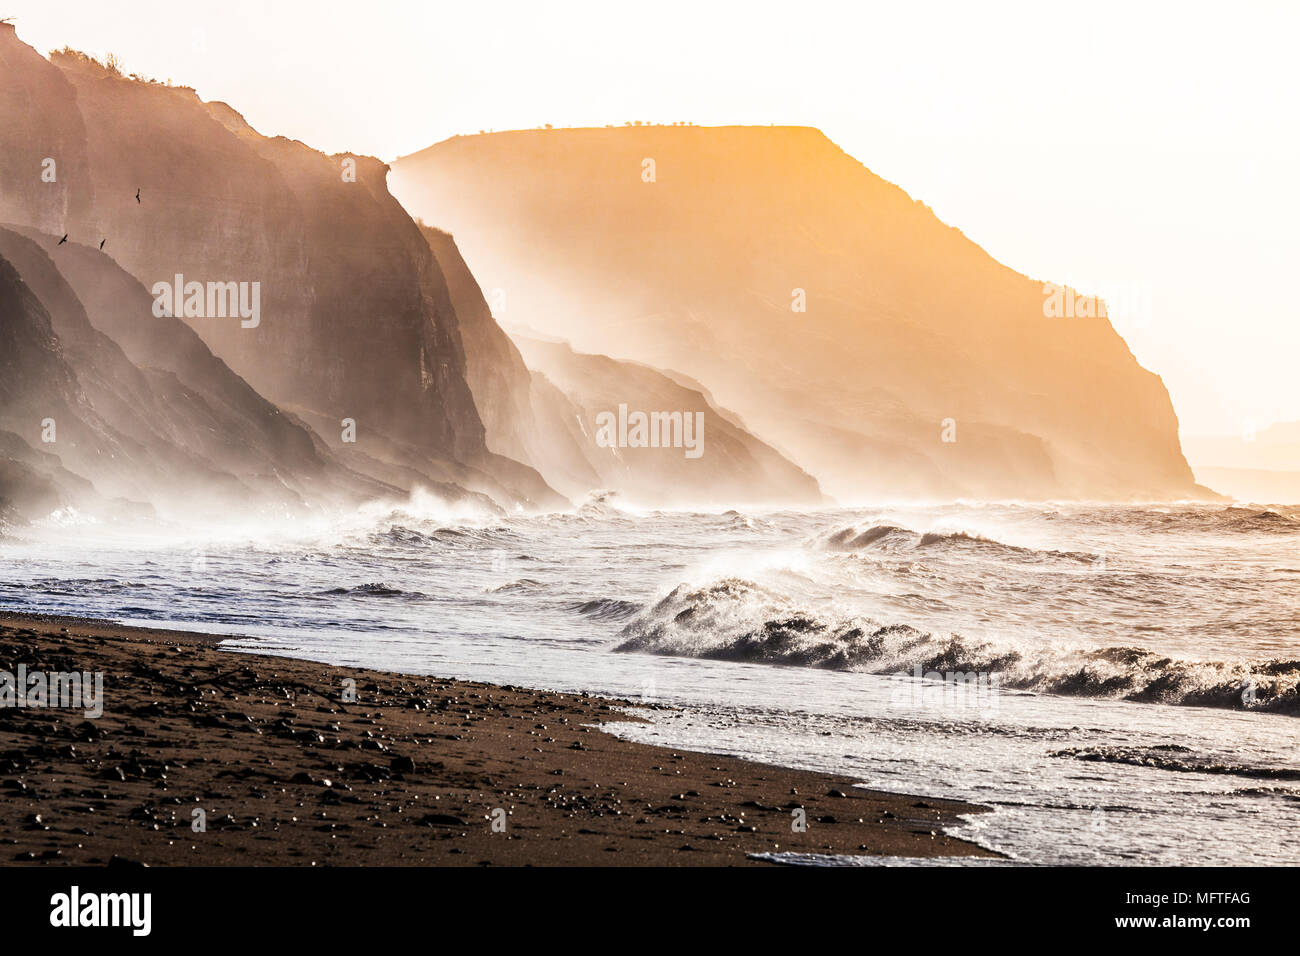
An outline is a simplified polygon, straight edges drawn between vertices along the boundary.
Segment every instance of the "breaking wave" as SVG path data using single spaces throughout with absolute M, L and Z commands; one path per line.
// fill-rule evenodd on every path
M 642 610 L 643 605 L 634 602 L 612 599 L 598 599 L 568 604 L 567 608 L 579 614 L 598 620 L 625 620 Z
M 1300 510 L 1293 507 L 1275 505 L 1266 507 L 1230 505 L 1219 508 L 1122 508 L 1098 509 L 1081 513 L 1074 519 L 1086 524 L 1170 533 L 1283 534 L 1300 533 Z
M 1227 526 L 1235 530 L 1253 533 L 1300 533 L 1300 515 L 1272 509 L 1256 511 L 1252 509 L 1236 508 L 1228 508 L 1224 513 L 1231 516 L 1227 522 Z
M 1092 563 L 1099 560 L 1099 556 L 1093 553 L 1035 549 L 1009 544 L 965 531 L 919 533 L 893 524 L 879 524 L 860 531 L 857 527 L 846 527 L 826 535 L 820 542 L 822 549 L 834 551 L 855 551 L 874 550 L 895 554 L 906 552 L 941 554 L 977 553 L 987 556 L 1001 556 L 1023 560 L 1065 560 L 1083 563 Z
M 1175 659 L 1146 649 L 1122 646 L 1099 648 L 1059 647 L 1048 642 L 1012 644 L 927 632 L 903 623 L 882 623 L 861 615 L 817 615 L 777 591 L 741 577 L 728 577 L 699 588 L 682 585 L 632 619 L 621 631 L 618 651 L 888 674 L 961 671 L 997 675 L 1001 687 L 1049 694 L 1118 699 L 1142 702 L 1259 710 L 1300 715 L 1300 660 L 1236 661 L 1202 661 Z

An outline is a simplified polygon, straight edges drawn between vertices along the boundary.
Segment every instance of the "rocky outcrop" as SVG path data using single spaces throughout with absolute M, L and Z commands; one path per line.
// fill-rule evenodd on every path
M 818 477 L 827 492 L 849 502 L 876 497 L 1173 498 L 1203 495 L 1180 451 L 1175 413 L 1161 379 L 1141 367 L 1106 318 L 1048 317 L 1043 284 L 1004 266 L 899 188 L 877 177 L 813 128 L 629 127 L 525 131 L 458 137 L 396 162 L 388 182 L 407 208 L 453 232 L 483 287 L 505 289 L 513 312 L 532 328 L 570 340 L 576 348 L 678 370 L 707 385 L 720 404 L 740 414 L 749 428 Z
M 63 468 L 56 456 L 36 451 L 16 433 L 0 430 L 0 534 L 8 525 L 23 524 L 47 516 L 63 507 L 95 498 L 94 488 L 89 483 Z

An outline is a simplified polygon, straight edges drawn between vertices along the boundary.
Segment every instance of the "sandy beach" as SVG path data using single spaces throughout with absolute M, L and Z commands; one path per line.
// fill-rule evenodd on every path
M 103 715 L 90 720 L 80 708 L 0 707 L 0 864 L 289 865 L 742 865 L 757 862 L 749 854 L 779 852 L 906 856 L 993 856 L 974 844 L 945 835 L 944 827 L 982 808 L 962 803 L 863 790 L 852 779 L 628 742 L 603 731 L 601 725 L 629 719 L 630 702 L 358 669 L 220 650 L 219 637 L 120 626 L 104 620 L 0 615 L 0 671 L 103 673 Z

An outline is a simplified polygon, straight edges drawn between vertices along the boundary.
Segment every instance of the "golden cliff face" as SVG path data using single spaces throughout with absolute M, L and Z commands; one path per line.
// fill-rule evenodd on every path
M 408 209 L 452 231 L 482 286 L 508 296 L 511 318 L 528 327 L 571 340 L 575 347 L 680 371 L 708 385 L 716 399 L 820 480 L 825 491 L 847 502 L 882 495 L 894 497 L 1101 498 L 1182 497 L 1200 494 L 1180 450 L 1173 407 L 1159 378 L 1141 368 L 1106 318 L 1051 318 L 1045 314 L 1043 285 L 1002 265 L 898 188 L 878 178 L 814 129 L 771 127 L 632 127 L 513 132 L 454 138 L 394 163 L 389 185 Z

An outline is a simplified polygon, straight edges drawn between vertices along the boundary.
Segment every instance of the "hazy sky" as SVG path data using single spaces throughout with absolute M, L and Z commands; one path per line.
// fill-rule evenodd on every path
M 924 201 L 1000 260 L 1035 278 L 1128 291 L 1151 307 L 1114 320 L 1141 361 L 1169 385 L 1185 434 L 1238 433 L 1244 424 L 1300 419 L 1300 299 L 1289 287 L 1300 272 L 1299 3 L 1164 3 L 998 4 L 674 2 L 355 2 L 6 0 L 0 16 L 15 16 L 19 36 L 44 52 L 67 44 L 99 56 L 114 51 L 126 70 L 193 86 L 204 99 L 226 100 L 263 133 L 288 135 L 330 152 L 355 151 L 392 159 L 458 133 L 525 127 L 687 120 L 704 125 L 778 123 L 816 126 L 865 165 Z

